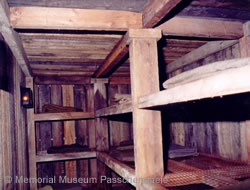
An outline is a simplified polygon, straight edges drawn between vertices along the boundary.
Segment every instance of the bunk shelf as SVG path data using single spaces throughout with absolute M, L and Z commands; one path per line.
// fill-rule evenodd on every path
M 44 162 L 61 161 L 69 160 L 84 159 L 96 158 L 96 151 L 86 151 L 82 152 L 68 153 L 64 153 L 48 154 L 48 153 L 44 151 L 45 152 L 38 153 L 38 155 L 36 157 L 36 161 L 37 163 Z
M 114 158 L 108 154 L 104 152 L 97 152 L 97 159 L 104 163 L 106 165 L 111 169 L 117 173 L 118 174 L 125 179 L 131 179 L 127 181 L 131 184 L 131 185 L 136 186 L 135 180 L 132 180 L 136 178 L 135 171 L 134 169 L 130 167 L 126 164 Z
M 177 83 L 174 87 L 161 91 L 145 96 L 139 98 L 139 108 L 145 109 L 156 108 L 161 106 L 165 106 L 170 104 L 189 101 L 202 99 L 234 94 L 248 92 L 250 91 L 250 64 L 250 58 L 242 58 L 239 62 L 240 67 L 235 67 L 224 70 L 220 70 L 219 72 L 204 74 L 205 75 L 200 74 L 201 77 L 194 80 L 190 80 L 189 82 L 182 82 L 178 85 Z M 181 73 L 179 77 L 187 75 L 185 73 Z M 194 69 L 192 72 L 194 75 L 197 70 Z
M 94 118 L 94 112 L 64 112 L 60 113 L 42 113 L 34 114 L 34 121 L 51 121 L 66 120 L 83 119 L 89 119 Z
M 102 117 L 122 114 L 131 113 L 132 111 L 132 104 L 131 102 L 127 102 L 125 103 L 113 105 L 105 108 L 100 109 L 96 111 L 96 117 Z

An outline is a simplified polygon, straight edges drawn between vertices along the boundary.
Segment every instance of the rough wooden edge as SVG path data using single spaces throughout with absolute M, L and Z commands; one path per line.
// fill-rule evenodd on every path
M 182 0 L 166 0 L 162 1 L 156 0 L 152 0 L 142 11 L 142 17 L 143 27 L 148 28 L 150 28 L 154 26 L 175 7 Z
M 166 70 L 167 74 L 168 73 L 172 72 L 187 65 L 204 58 L 210 55 L 227 48 L 234 45 L 240 41 L 237 40 L 231 40 L 227 41 L 217 41 L 209 42 L 202 46 L 179 58 L 173 62 L 167 65 Z
M 26 77 L 30 77 L 31 76 L 31 72 L 25 52 L 20 38 L 18 34 L 12 29 L 10 24 L 9 17 L 10 13 L 9 12 L 9 8 L 6 0 L 2 0 L 0 3 L 0 32 L 4 38 L 5 41 L 10 48 L 17 61 L 17 62 L 20 66 Z
M 168 104 L 188 101 L 214 97 L 234 94 L 246 92 L 250 92 L 250 84 L 245 81 L 250 81 L 250 74 L 249 76 L 250 69 L 250 65 L 248 65 L 243 67 L 227 70 L 219 73 L 219 74 L 195 81 L 186 84 L 180 85 L 170 89 L 139 98 L 139 108 L 149 108 L 168 105 Z M 242 61 L 246 61 L 244 58 Z M 245 59 L 250 59 L 249 57 Z
M 199 37 L 210 38 L 231 39 L 238 39 L 242 37 L 243 35 L 242 23 L 241 22 L 231 21 L 226 21 L 213 19 L 209 19 L 196 17 L 174 17 L 166 22 L 157 27 L 157 28 L 162 29 L 164 35 L 188 37 Z
M 93 77 L 99 78 L 100 77 L 104 77 L 116 66 L 118 65 L 123 58 L 128 52 L 128 47 L 127 49 L 126 43 L 123 36 L 119 41 L 114 47 L 112 50 L 105 59 L 104 63 L 100 66 L 99 67 L 94 74 Z
M 34 109 L 32 108 L 27 110 L 27 118 L 28 124 L 27 122 L 28 134 L 28 139 L 29 165 L 29 177 L 35 179 L 37 178 L 36 161 L 36 149 L 35 134 L 35 130 L 34 113 Z M 26 77 L 26 87 L 31 88 L 33 92 L 33 78 L 31 77 Z M 30 189 L 32 190 L 36 190 L 37 188 L 37 184 L 35 183 L 30 183 Z
M 127 113 L 131 113 L 132 111 L 132 103 L 130 102 L 128 102 L 126 103 L 114 105 L 104 108 L 100 109 L 96 111 L 96 117 L 110 116 L 115 115 L 123 114 Z
M 46 152 L 40 152 L 36 157 L 36 161 L 37 163 L 44 162 L 62 161 L 68 160 L 85 159 L 96 158 L 96 152 L 94 151 L 88 151 L 84 152 L 68 153 L 61 154 L 63 153 L 53 154 L 49 154 Z
M 87 119 L 94 118 L 94 112 L 66 112 L 62 113 L 44 113 L 34 114 L 34 121 L 51 121 L 66 120 L 83 119 Z
M 97 152 L 97 159 L 101 161 L 110 168 L 121 176 L 128 181 L 131 185 L 136 186 L 136 183 L 133 182 L 136 177 L 135 174 L 135 170 L 131 168 L 125 164 L 114 158 L 107 154 L 108 153 L 102 152 Z

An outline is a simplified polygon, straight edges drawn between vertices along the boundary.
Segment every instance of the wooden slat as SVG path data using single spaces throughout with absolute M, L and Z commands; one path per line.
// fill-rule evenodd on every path
M 142 11 L 142 17 L 143 27 L 146 28 L 150 28 L 154 26 L 175 7 L 182 0 L 164 0 L 158 1 L 160 0 L 152 0 Z
M 250 84 L 245 81 L 250 81 L 250 74 L 249 76 L 250 69 L 250 65 L 248 65 L 243 67 L 230 69 L 230 70 L 223 71 L 216 75 L 197 80 L 189 83 L 177 86 L 168 90 L 166 90 L 146 96 L 139 98 L 139 108 L 150 108 L 154 107 L 167 105 L 173 103 L 182 102 L 207 98 L 227 95 L 241 93 L 250 91 Z M 249 58 L 244 58 L 240 61 L 249 63 Z
M 87 30 L 121 30 L 123 31 L 129 28 L 141 28 L 142 26 L 141 13 L 136 13 L 125 11 L 101 10 L 78 9 L 62 8 L 56 8 L 34 7 L 10 7 L 10 18 L 11 24 L 13 28 L 21 28 L 44 29 L 64 29 Z
M 116 159 L 112 157 L 108 154 L 104 152 L 97 152 L 97 159 L 101 161 L 110 168 L 125 179 L 127 179 L 127 180 L 131 185 L 136 186 L 136 180 L 132 180 L 136 178 L 135 174 L 135 170 L 123 163 Z
M 96 111 L 96 117 L 110 116 L 115 115 L 129 113 L 133 112 L 132 111 L 132 106 L 131 102 L 126 103 L 120 104 L 110 106 L 105 108 L 100 109 Z
M 91 82 L 89 77 L 75 76 L 74 77 L 68 76 L 37 76 L 35 77 L 34 78 L 34 83 L 37 84 L 42 84 L 59 85 L 64 85 L 69 84 L 67 85 L 78 84 L 90 84 L 90 82 Z
M 119 10 L 124 11 L 129 10 L 135 12 L 140 12 L 143 7 L 148 0 L 136 0 L 136 4 L 134 0 L 118 0 L 120 1 L 114 0 L 103 1 L 97 0 L 75 0 L 71 1 L 65 0 L 53 0 L 55 1 L 47 0 L 34 1 L 32 0 L 8 0 L 9 5 L 12 6 L 26 6 L 47 7 L 58 7 L 71 8 L 92 9 L 97 9 L 112 10 Z
M 46 152 L 40 152 L 36 157 L 36 163 L 45 162 L 63 161 L 68 160 L 85 159 L 96 158 L 96 152 L 94 151 L 87 151 L 85 152 L 67 153 L 60 154 L 62 153 L 54 154 L 49 154 Z
M 9 20 L 9 8 L 6 0 L 2 0 L 0 3 L 0 32 L 4 38 L 5 42 L 7 43 L 11 50 L 17 60 L 17 62 L 20 66 L 22 70 L 27 77 L 30 77 L 31 75 L 30 68 L 29 68 L 27 59 L 20 38 L 16 32 L 11 28 Z
M 175 17 L 157 27 L 158 28 L 163 30 L 163 34 L 166 35 L 180 36 L 189 37 L 199 37 L 212 38 L 233 39 L 238 39 L 242 37 L 243 36 L 242 23 L 238 22 L 230 21 L 226 21 L 201 18 L 185 17 Z
M 37 121 L 51 121 L 64 120 L 68 120 L 83 119 L 87 119 L 94 118 L 94 113 L 92 112 L 66 112 L 62 113 L 43 113 L 35 114 L 34 116 L 34 120 Z
M 97 70 L 94 74 L 93 77 L 97 77 L 96 78 L 100 77 L 104 77 L 117 65 L 128 52 L 128 49 L 126 45 L 126 41 L 125 41 L 124 37 L 122 37 L 119 42 L 115 45 L 113 49 L 110 53 L 106 58 L 104 62 Z
M 227 41 L 217 41 L 209 42 L 202 46 L 181 57 L 173 62 L 167 65 L 166 71 L 169 73 L 174 71 L 187 65 L 204 58 L 210 55 L 227 48 L 236 44 L 237 42 L 238 44 L 238 40 L 231 40 Z
M 133 128 L 135 152 L 136 178 L 159 177 L 163 176 L 164 171 L 163 166 L 162 137 L 161 124 L 161 116 L 159 111 L 143 110 L 138 108 L 138 98 L 144 95 L 159 91 L 159 81 L 157 49 L 157 40 L 161 34 L 161 31 L 157 30 L 156 29 L 153 33 L 152 29 L 147 29 L 150 31 L 146 32 L 146 28 L 141 31 L 136 30 L 132 32 L 128 32 L 128 34 L 133 34 L 131 38 L 129 37 L 128 41 L 130 42 L 129 47 L 130 61 L 132 98 L 133 120 Z M 142 189 L 141 184 L 137 183 L 135 188 Z M 138 36 L 142 33 L 142 37 Z M 147 32 L 148 38 L 146 35 Z

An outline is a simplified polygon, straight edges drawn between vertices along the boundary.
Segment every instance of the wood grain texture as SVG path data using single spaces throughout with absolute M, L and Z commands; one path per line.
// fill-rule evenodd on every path
M 191 17 L 175 17 L 166 22 L 156 28 L 162 29 L 163 33 L 163 34 L 167 35 L 193 37 L 219 38 L 228 39 L 238 39 L 242 37 L 243 36 L 242 23 L 238 22 L 217 20 Z
M 53 154 L 47 154 L 47 152 L 40 152 L 36 157 L 36 161 L 37 163 L 42 162 L 47 162 L 62 161 L 69 160 L 84 159 L 95 158 L 96 156 L 96 152 L 94 151 L 88 151 L 84 152 L 70 153 L 59 154 L 61 153 Z
M 127 113 L 131 113 L 132 111 L 132 106 L 131 102 L 122 104 L 114 105 L 104 108 L 100 109 L 96 111 L 96 117 L 110 116 L 115 115 Z
M 124 31 L 130 28 L 142 28 L 141 14 L 125 11 L 101 10 L 79 9 L 61 8 L 29 7 L 10 7 L 10 21 L 13 28 L 52 29 L 66 29 L 89 30 L 119 30 Z
M 156 106 L 161 106 L 166 105 L 172 103 L 182 102 L 212 97 L 218 96 L 222 96 L 231 94 L 235 94 L 249 91 L 249 87 L 244 81 L 250 80 L 247 73 L 250 68 L 249 65 L 222 72 L 220 74 L 209 77 L 192 82 L 182 85 L 180 85 L 174 88 L 139 98 L 139 108 L 148 108 Z M 249 62 L 249 57 L 241 60 L 243 62 Z M 179 92 L 184 90 L 189 93 L 183 94 Z M 192 89 L 192 91 L 189 90 Z
M 8 45 L 13 53 L 13 54 L 17 60 L 17 62 L 20 66 L 23 71 L 27 77 L 30 77 L 31 75 L 30 69 L 28 63 L 26 55 L 24 51 L 23 46 L 21 42 L 20 38 L 16 32 L 11 28 L 9 19 L 10 15 L 9 8 L 6 0 L 4 0 L 0 2 L 0 18 L 1 16 L 0 23 L 0 31 L 2 36 L 4 37 L 5 41 Z
M 33 109 L 29 109 L 28 111 L 27 109 L 27 116 L 28 124 L 27 122 L 28 132 L 28 138 L 29 156 L 29 176 L 33 178 L 35 178 L 37 177 L 36 164 L 36 151 L 35 134 L 34 117 L 34 111 Z M 26 87 L 33 89 L 33 78 L 29 77 L 30 78 L 26 78 Z M 37 189 L 37 184 L 35 183 L 31 183 L 30 185 L 30 189 L 35 190 Z
M 67 145 L 76 143 L 76 138 L 75 140 L 76 135 L 75 126 L 75 121 L 64 121 L 64 144 L 66 144 Z M 66 106 L 74 106 L 74 104 L 73 85 L 62 85 L 62 89 L 63 105 Z M 67 177 L 77 177 L 77 174 L 76 161 L 68 161 L 66 162 L 65 163 L 65 172 Z
M 147 4 L 142 11 L 142 17 L 143 27 L 146 28 L 150 28 L 154 26 L 159 22 L 160 22 L 162 18 L 168 14 L 181 0 L 166 0 L 160 1 L 156 0 L 152 0 L 151 2 Z
M 97 158 L 109 167 L 114 171 L 124 178 L 124 179 L 128 179 L 128 181 L 131 185 L 136 186 L 136 184 L 133 179 L 136 177 L 135 174 L 135 170 L 131 168 L 125 164 L 107 154 L 108 153 L 102 152 L 97 152 Z
M 35 84 L 41 84 L 58 85 L 67 85 L 80 84 L 84 85 L 85 84 L 90 84 L 91 81 L 89 77 L 76 76 L 72 77 L 68 76 L 37 76 L 33 78 L 35 79 L 34 80 Z
M 130 51 L 131 71 L 131 83 L 132 95 L 133 117 L 133 122 L 135 154 L 136 177 L 140 178 L 153 177 L 159 177 L 163 175 L 163 162 L 162 143 L 161 120 L 160 112 L 156 111 L 144 110 L 139 109 L 138 104 L 138 98 L 144 95 L 159 91 L 158 67 L 157 46 L 157 38 L 150 38 L 151 36 L 149 34 L 149 38 L 142 38 L 138 39 L 133 37 L 129 39 L 130 42 L 129 47 Z M 141 185 L 137 183 L 136 186 L 138 189 L 142 189 Z M 143 37 L 146 37 L 143 32 L 142 30 Z M 151 73 L 149 77 L 148 73 Z M 148 139 L 151 139 L 149 143 Z M 157 30 L 154 32 L 157 33 Z
M 91 119 L 87 121 L 88 129 L 89 139 L 88 145 L 89 143 L 89 148 L 96 148 L 96 134 L 95 121 L 93 118 L 91 121 Z M 94 92 L 93 85 L 86 85 L 87 101 L 87 111 L 94 111 Z M 91 159 L 89 162 L 90 175 L 89 176 L 98 178 L 97 177 L 97 163 L 96 159 Z
M 181 68 L 187 65 L 204 58 L 210 55 L 220 51 L 234 45 L 234 44 L 238 43 L 238 40 L 231 40 L 227 41 L 217 41 L 209 42 L 202 46 L 181 57 L 170 64 L 167 65 L 166 71 L 169 73 Z
M 189 83 L 190 82 L 195 81 L 200 79 L 209 77 L 220 73 L 221 72 L 235 68 L 243 67 L 249 65 L 248 61 L 250 60 L 246 59 L 243 62 L 241 58 L 237 59 L 233 59 L 225 61 L 220 61 L 210 64 L 201 66 L 196 68 L 182 73 L 174 77 L 167 80 L 163 83 L 163 87 L 167 89 L 176 87 L 177 86 Z
M 92 9 L 96 9 L 98 6 L 98 9 L 107 10 L 116 10 L 127 11 L 140 12 L 145 5 L 148 1 L 149 0 L 136 0 L 136 2 L 133 0 L 111 0 L 107 1 L 97 0 L 60 0 L 56 1 L 44 0 L 37 1 L 29 0 L 8 0 L 8 2 L 11 7 L 24 6 L 48 7 L 52 7 L 71 8 Z
M 126 45 L 126 42 L 123 36 L 117 44 L 116 44 L 112 50 L 105 59 L 104 63 L 97 69 L 93 76 L 94 77 L 104 77 L 113 69 L 114 69 L 128 52 L 128 49 Z
M 67 112 L 63 113 L 43 113 L 35 114 L 34 116 L 34 120 L 37 121 L 50 121 L 67 120 L 84 119 L 94 118 L 94 113 L 92 112 Z M 71 122 L 73 121 L 68 121 Z

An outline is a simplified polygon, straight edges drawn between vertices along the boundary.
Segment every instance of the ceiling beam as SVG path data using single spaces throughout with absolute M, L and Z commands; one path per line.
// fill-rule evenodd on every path
M 242 37 L 243 35 L 243 24 L 239 22 L 231 21 L 227 21 L 212 19 L 203 18 L 187 17 L 175 17 L 173 18 L 157 27 L 157 28 L 162 29 L 164 35 L 178 36 L 187 37 L 196 37 L 211 38 L 232 39 L 238 39 Z
M 27 78 L 31 76 L 30 67 L 29 69 L 27 58 L 20 38 L 18 34 L 11 28 L 9 20 L 9 8 L 7 3 L 6 0 L 2 0 L 1 2 L 0 0 L 0 32 L 2 35 L 6 44 L 8 45 L 12 52 L 17 62 L 21 68 Z
M 119 63 L 128 52 L 128 49 L 126 45 L 126 40 L 125 42 L 124 35 L 114 47 L 107 57 L 106 58 L 104 62 L 96 71 L 93 76 L 94 77 L 98 78 L 100 77 L 104 77 L 108 74 L 109 74 L 112 69 Z
M 77 9 L 67 8 L 58 8 L 36 7 L 10 7 L 10 18 L 11 24 L 13 28 L 32 29 L 59 29 L 82 30 L 106 30 L 125 31 L 129 28 L 142 28 L 142 14 L 133 12 L 126 11 L 104 10 Z
M 142 19 L 143 27 L 146 28 L 150 28 L 154 26 L 164 17 L 175 7 L 182 1 L 180 0 L 153 0 L 143 9 L 142 14 Z
M 158 1 L 160 0 L 155 0 L 146 6 L 142 12 L 142 17 L 143 27 L 151 28 L 152 27 L 156 24 L 174 8 L 181 0 L 164 0 Z M 93 76 L 98 78 L 101 77 L 107 77 L 108 74 L 111 74 L 111 72 L 128 53 L 128 49 L 126 45 L 126 42 L 123 37 L 115 46 L 111 52 L 106 58 L 104 62 L 98 69 Z

